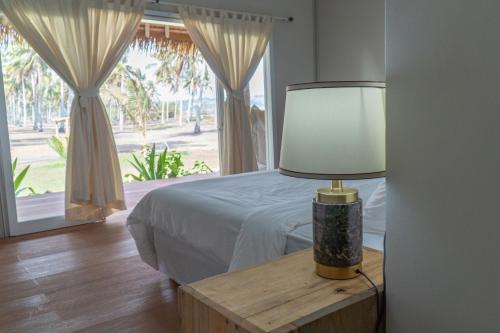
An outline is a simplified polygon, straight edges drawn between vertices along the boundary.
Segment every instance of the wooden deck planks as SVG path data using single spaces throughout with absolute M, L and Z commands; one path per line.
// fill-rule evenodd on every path
M 178 332 L 178 323 L 176 305 L 176 287 L 162 274 L 152 269 L 140 260 L 133 242 L 122 220 L 98 224 L 69 228 L 64 231 L 55 231 L 0 241 L 0 259 L 3 264 L 0 267 L 0 332 L 71 332 L 81 330 L 87 332 L 104 332 L 114 328 L 127 332 Z M 42 250 L 39 254 L 34 250 L 39 245 Z M 44 246 L 44 242 L 54 246 Z
M 64 192 L 59 192 L 55 193 L 48 193 L 31 196 L 20 197 L 16 199 L 18 221 L 26 221 L 35 220 L 53 217 L 55 214 L 64 215 Z M 136 182 L 124 184 L 124 189 L 126 196 L 126 201 L 128 208 L 132 207 L 147 193 L 152 190 L 163 186 L 220 176 L 218 172 L 209 174 L 195 175 L 187 177 L 182 177 L 160 180 L 156 180 L 144 182 Z
M 0 241 L 0 332 L 167 332 L 176 333 L 179 329 L 179 320 L 177 310 L 177 287 L 163 274 L 143 263 L 139 257 L 134 242 L 124 224 L 129 210 L 109 217 L 106 223 L 89 224 L 8 239 Z M 127 194 L 130 209 L 151 189 L 169 184 L 209 177 L 209 175 L 167 182 L 163 181 L 133 184 Z

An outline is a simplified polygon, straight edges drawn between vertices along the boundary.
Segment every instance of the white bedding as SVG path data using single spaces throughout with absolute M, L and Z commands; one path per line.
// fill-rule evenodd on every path
M 277 171 L 266 171 L 197 181 L 169 186 L 152 191 L 143 198 L 130 215 L 127 221 L 128 227 L 135 240 L 142 259 L 154 268 L 159 269 L 157 248 L 154 236 L 158 231 L 176 241 L 177 247 L 181 244 L 192 252 L 197 251 L 214 264 L 225 270 L 240 268 L 282 255 L 289 251 L 307 247 L 311 245 L 311 239 L 307 239 L 311 228 L 312 214 L 311 202 L 315 189 L 321 186 L 328 186 L 328 181 L 321 181 L 293 178 L 280 175 Z M 346 182 L 346 186 L 354 184 L 360 191 L 360 197 L 366 201 L 381 179 L 369 180 Z M 179 282 L 184 283 L 195 281 L 199 277 L 206 277 L 206 273 L 197 271 L 193 266 L 189 276 L 170 276 Z M 173 260 L 189 260 L 189 256 L 182 258 L 177 255 Z M 162 251 L 168 251 L 168 244 L 161 244 Z M 302 231 L 303 240 L 296 236 L 298 231 Z M 292 247 L 290 239 L 298 239 Z M 182 266 L 189 267 L 189 262 L 182 262 Z M 176 248 L 176 254 L 183 252 Z

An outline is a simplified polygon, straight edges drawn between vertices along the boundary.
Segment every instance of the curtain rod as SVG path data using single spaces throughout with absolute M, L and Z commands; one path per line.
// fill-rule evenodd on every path
M 154 0 L 149 3 L 151 5 L 161 5 L 163 4 L 165 5 L 178 6 L 183 4 L 179 3 L 171 2 L 167 1 Z M 293 22 L 294 19 L 293 16 L 286 17 L 284 16 L 275 16 L 271 15 L 271 17 L 275 20 L 286 22 Z M 250 13 L 244 12 L 247 14 L 259 16 L 260 15 L 266 15 L 264 14 Z M 227 9 L 222 9 L 210 8 L 210 9 L 223 11 L 227 11 Z

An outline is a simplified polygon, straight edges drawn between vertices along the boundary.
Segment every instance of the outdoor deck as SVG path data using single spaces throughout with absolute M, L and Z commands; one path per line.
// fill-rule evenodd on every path
M 19 222 L 42 219 L 64 215 L 64 192 L 57 192 L 17 198 L 17 214 Z M 114 215 L 128 214 L 135 206 L 145 194 L 157 188 L 167 185 L 215 177 L 219 176 L 218 172 L 214 173 L 174 178 L 162 180 L 158 180 L 142 182 L 136 182 L 124 184 L 124 189 L 128 210 L 116 213 Z

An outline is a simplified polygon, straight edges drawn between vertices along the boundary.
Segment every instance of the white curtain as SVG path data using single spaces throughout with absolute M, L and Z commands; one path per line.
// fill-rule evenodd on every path
M 118 157 L 110 123 L 99 95 L 99 89 L 119 60 L 134 37 L 143 15 L 145 0 L 0 0 L 0 8 L 15 28 L 47 63 L 76 93 L 72 104 L 70 120 L 71 125 L 66 172 L 66 219 L 71 220 L 84 220 L 93 221 L 103 219 L 114 211 L 126 209 Z
M 248 84 L 256 69 L 265 51 L 272 29 L 272 17 L 188 6 L 179 6 L 179 13 L 193 41 L 225 89 L 226 97 L 224 108 L 221 174 L 225 175 L 253 171 L 257 169 L 256 157 L 252 141 L 251 130 L 249 118 L 250 108 L 250 100 L 248 90 Z

